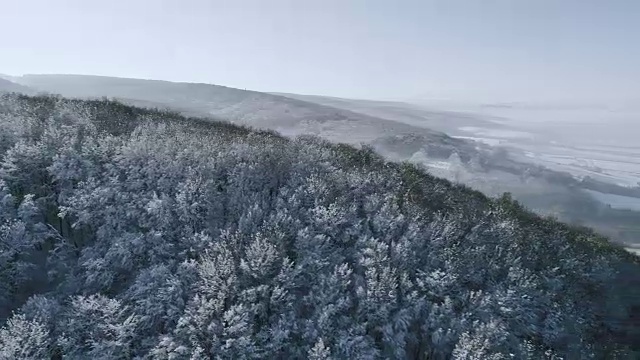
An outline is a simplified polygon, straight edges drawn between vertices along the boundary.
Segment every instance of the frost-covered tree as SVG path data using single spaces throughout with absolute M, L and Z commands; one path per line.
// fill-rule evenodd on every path
M 128 359 L 133 357 L 133 345 L 138 319 L 135 315 L 129 315 L 127 310 L 118 300 L 110 299 L 100 295 L 92 295 L 90 296 L 79 296 L 72 298 L 68 314 L 64 317 L 63 324 L 64 328 L 58 342 L 62 353 L 72 358 L 115 359 Z
M 4 328 L 0 329 L 0 359 L 4 360 L 21 359 L 45 359 L 51 357 L 52 353 L 52 339 L 45 325 L 41 324 L 36 320 L 27 320 L 24 315 L 18 314 L 7 321 Z
M 171 113 L 130 107 L 114 102 L 0 94 L 0 358 L 205 359 L 279 358 L 346 359 L 395 359 L 634 358 L 640 339 L 637 313 L 640 266 L 636 258 L 592 232 L 535 216 L 507 196 L 495 199 L 429 175 L 413 165 L 388 163 L 374 152 L 306 137 L 292 139 L 218 122 L 187 118 Z

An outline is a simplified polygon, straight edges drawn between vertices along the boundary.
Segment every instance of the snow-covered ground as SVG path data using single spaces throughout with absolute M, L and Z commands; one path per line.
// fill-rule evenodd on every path
M 484 107 L 474 109 L 479 114 L 483 114 L 500 123 L 504 129 L 484 128 L 480 126 L 465 126 L 458 129 L 465 133 L 460 137 L 477 140 L 489 144 L 497 144 L 522 150 L 522 160 L 539 164 L 554 170 L 569 172 L 577 177 L 589 176 L 595 179 L 629 187 L 639 186 L 640 180 L 640 109 L 628 106 L 614 109 L 596 107 L 556 108 L 506 108 Z
M 521 149 L 526 160 L 555 170 L 568 172 L 579 178 L 588 176 L 598 180 L 608 182 L 622 186 L 631 187 L 638 186 L 640 181 L 640 154 L 635 153 L 639 150 L 633 148 L 623 149 L 607 148 L 591 149 L 584 147 L 560 146 L 552 144 L 545 146 L 538 144 L 534 145 L 507 143 L 502 144 Z

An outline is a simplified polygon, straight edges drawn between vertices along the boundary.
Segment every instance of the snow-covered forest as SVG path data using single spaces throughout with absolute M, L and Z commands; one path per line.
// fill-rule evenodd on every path
M 0 96 L 0 359 L 529 359 L 628 359 L 638 355 L 640 340 L 640 260 L 591 231 L 533 215 L 506 195 L 497 199 L 432 176 L 410 164 L 386 162 L 369 148 L 359 150 L 310 137 L 290 140 L 274 133 L 186 117 L 173 113 L 136 108 L 105 100 L 88 101 L 6 94 Z

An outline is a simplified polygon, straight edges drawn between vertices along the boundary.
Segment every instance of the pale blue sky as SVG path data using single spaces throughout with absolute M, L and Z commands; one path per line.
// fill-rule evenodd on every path
M 443 98 L 474 101 L 611 100 L 640 99 L 640 0 L 443 0 L 439 1 L 259 0 L 110 0 L 0 0 L 0 72 L 15 75 L 26 73 L 78 73 L 212 83 L 248 89 L 380 99 L 404 99 Z

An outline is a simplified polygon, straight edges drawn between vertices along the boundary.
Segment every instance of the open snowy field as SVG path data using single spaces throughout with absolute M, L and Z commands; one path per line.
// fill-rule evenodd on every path
M 499 122 L 505 128 L 497 130 L 480 126 L 459 128 L 466 133 L 462 137 L 491 145 L 505 146 L 515 150 L 510 153 L 516 160 L 538 164 L 550 169 L 569 173 L 578 179 L 589 177 L 595 180 L 624 187 L 633 188 L 640 186 L 640 109 L 627 107 L 614 109 L 590 108 L 548 109 L 486 108 L 476 109 L 477 113 L 484 114 Z M 615 212 L 618 220 L 640 213 L 640 198 L 585 189 L 581 189 L 594 200 Z M 611 227 L 607 235 L 624 234 L 625 243 L 639 244 L 640 226 L 632 221 L 626 224 L 620 223 Z M 601 222 L 609 225 L 613 223 L 613 218 L 603 216 Z M 629 247 L 630 251 L 640 255 L 640 247 Z M 594 222 L 602 215 L 594 213 Z
M 480 107 L 469 110 L 489 117 L 503 125 L 503 129 L 486 128 L 481 126 L 467 126 L 458 128 L 465 133 L 462 137 L 478 140 L 485 143 L 506 146 L 522 150 L 522 159 L 542 165 L 554 170 L 566 171 L 578 177 L 590 176 L 595 179 L 629 187 L 637 186 L 640 181 L 640 109 L 630 107 L 606 108 L 582 107 L 558 108 L 532 108 L 512 106 L 514 107 Z

